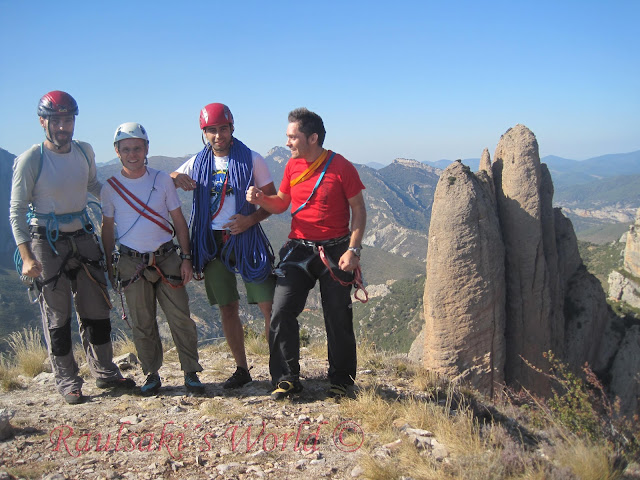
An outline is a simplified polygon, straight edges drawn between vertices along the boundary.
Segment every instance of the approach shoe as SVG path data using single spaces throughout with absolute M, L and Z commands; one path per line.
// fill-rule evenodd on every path
M 129 378 L 119 377 L 121 378 L 108 379 L 104 379 L 100 378 L 96 379 L 96 387 L 103 389 L 112 389 L 110 388 L 119 389 L 132 389 L 136 387 L 136 384 L 134 380 Z
M 64 395 L 63 397 L 66 402 L 67 403 L 73 405 L 82 403 L 85 399 L 85 398 L 82 394 L 81 390 L 78 389 L 70 392 Z
M 348 392 L 347 387 L 346 385 L 338 384 L 331 384 L 329 389 L 326 395 L 330 398 L 337 398 L 335 399 L 341 398 L 347 396 Z
M 142 395 L 151 395 L 157 392 L 161 386 L 161 381 L 158 373 L 156 372 L 148 375 L 145 384 L 140 388 Z
M 225 389 L 232 389 L 239 388 L 248 383 L 252 381 L 251 375 L 248 370 L 242 367 L 238 366 L 236 370 L 229 379 L 224 382 L 223 387 Z
M 205 394 L 205 386 L 200 381 L 198 377 L 197 372 L 190 372 L 184 374 L 184 378 L 185 386 L 187 392 L 198 394 Z
M 301 392 L 304 389 L 298 380 L 292 382 L 290 381 L 282 381 L 278 382 L 277 387 L 271 394 L 271 398 L 275 400 L 280 400 L 297 393 Z

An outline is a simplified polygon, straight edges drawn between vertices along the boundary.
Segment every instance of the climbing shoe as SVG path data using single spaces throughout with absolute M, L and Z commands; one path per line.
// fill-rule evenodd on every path
M 232 389 L 239 388 L 248 383 L 252 381 L 252 379 L 248 370 L 242 367 L 238 366 L 236 370 L 229 379 L 224 382 L 223 387 L 225 389 Z
M 198 394 L 205 394 L 205 386 L 200 381 L 196 372 L 190 372 L 184 374 L 184 381 L 187 392 Z
M 329 389 L 327 393 L 327 396 L 331 398 L 341 398 L 347 396 L 348 392 L 347 387 L 346 385 L 338 384 L 331 384 Z
M 82 403 L 85 399 L 85 398 L 82 394 L 81 390 L 78 389 L 70 392 L 64 395 L 63 397 L 66 402 L 67 403 L 73 405 Z
M 135 381 L 129 378 L 119 377 L 121 378 L 109 379 L 104 379 L 100 378 L 96 379 L 96 387 L 103 389 L 132 389 L 136 387 Z
M 278 382 L 276 389 L 271 393 L 271 398 L 275 400 L 280 400 L 297 393 L 302 392 L 303 388 L 299 381 L 295 380 L 296 381 L 282 381 Z
M 150 395 L 156 393 L 162 385 L 160 378 L 157 372 L 148 375 L 145 384 L 140 388 L 142 395 Z

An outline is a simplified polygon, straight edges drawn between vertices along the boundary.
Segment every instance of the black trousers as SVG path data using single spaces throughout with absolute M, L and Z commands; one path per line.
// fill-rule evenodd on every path
M 277 278 L 269 335 L 270 357 L 270 371 L 274 385 L 283 380 L 293 381 L 299 379 L 300 371 L 300 345 L 298 316 L 303 310 L 310 290 L 319 282 L 328 345 L 329 381 L 334 384 L 353 385 L 356 374 L 357 363 L 351 294 L 351 285 L 343 286 L 331 277 L 330 273 L 320 258 L 317 249 L 289 241 L 280 249 L 280 259 L 287 258 L 280 266 L 285 275 Z M 324 248 L 326 253 L 337 266 L 340 257 L 348 249 L 348 239 L 342 243 Z M 333 270 L 335 276 L 345 281 L 352 281 L 353 273 L 341 271 L 336 266 Z

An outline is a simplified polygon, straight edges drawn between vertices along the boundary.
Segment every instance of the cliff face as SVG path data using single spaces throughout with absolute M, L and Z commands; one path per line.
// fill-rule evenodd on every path
M 479 173 L 475 175 L 459 162 L 445 170 L 436 189 L 430 226 L 424 305 L 426 317 L 423 362 L 426 367 L 465 379 L 489 395 L 497 383 L 524 388 L 542 395 L 550 393 L 549 380 L 526 363 L 544 369 L 548 366 L 543 353 L 551 350 L 576 370 L 586 362 L 592 365 L 600 362 L 600 341 L 612 317 L 599 283 L 583 266 L 577 249 L 577 240 L 570 221 L 557 209 L 552 208 L 553 184 L 547 167 L 540 162 L 537 140 L 527 127 L 518 124 L 503 135 L 496 149 L 493 164 L 486 150 L 482 156 Z

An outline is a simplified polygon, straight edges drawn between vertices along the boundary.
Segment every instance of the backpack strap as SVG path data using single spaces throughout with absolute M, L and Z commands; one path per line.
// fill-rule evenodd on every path
M 40 176 L 42 169 L 43 164 L 44 146 L 44 142 L 42 142 L 40 146 L 40 153 L 38 169 L 34 182 L 34 186 L 36 184 Z M 86 160 L 89 167 L 91 169 L 91 164 L 88 156 L 78 141 L 73 140 L 73 144 L 77 146 L 82 153 Z

